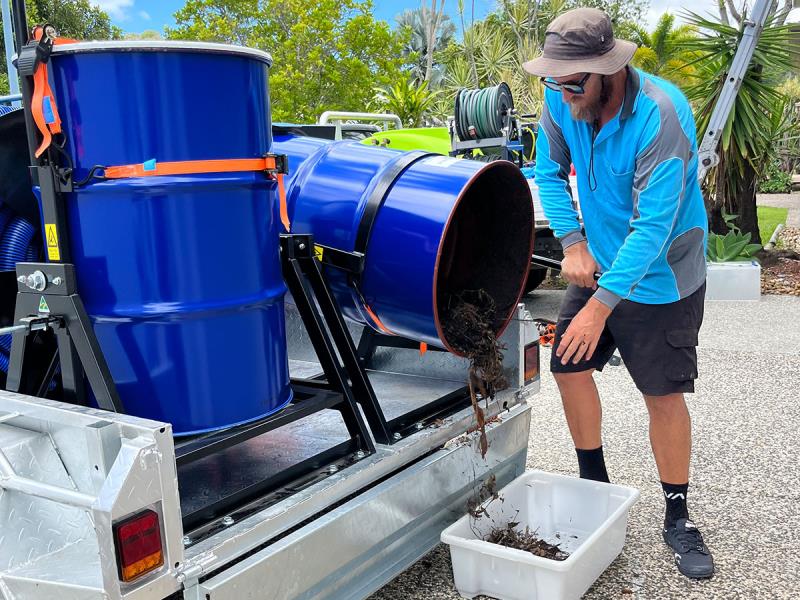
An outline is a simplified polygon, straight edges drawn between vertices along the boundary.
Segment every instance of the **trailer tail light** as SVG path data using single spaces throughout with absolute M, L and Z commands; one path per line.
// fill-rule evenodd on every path
M 129 582 L 164 565 L 164 557 L 158 513 L 151 510 L 146 510 L 116 524 L 113 529 L 120 577 L 122 581 Z
M 540 372 L 539 349 L 539 345 L 538 340 L 528 344 L 524 348 L 524 384 L 527 385 L 535 381 L 538 377 Z

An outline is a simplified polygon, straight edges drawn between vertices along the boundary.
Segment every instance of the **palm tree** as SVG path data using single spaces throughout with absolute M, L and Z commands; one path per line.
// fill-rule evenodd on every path
M 412 58 L 411 76 L 417 81 L 430 81 L 434 87 L 438 86 L 443 77 L 443 67 L 437 60 L 437 53 L 449 45 L 454 39 L 456 28 L 447 15 L 438 13 L 423 5 L 418 9 L 405 11 L 396 17 L 396 21 L 408 40 L 403 51 L 403 55 Z M 434 34 L 431 39 L 431 32 L 433 27 Z
M 477 86 L 479 81 L 478 77 L 473 43 L 474 39 L 467 36 L 467 28 L 465 22 L 465 13 L 464 0 L 458 0 L 458 11 L 460 19 L 462 35 L 464 46 L 467 56 L 467 61 L 469 65 L 472 86 Z M 474 25 L 474 8 L 475 0 L 471 0 L 471 29 Z
M 747 11 L 748 5 L 747 0 L 740 0 L 741 4 L 737 7 L 735 0 L 717 0 L 718 9 L 720 16 L 720 23 L 740 29 L 747 17 Z M 780 26 L 784 25 L 793 7 L 793 0 L 784 0 L 781 6 L 778 0 L 773 0 L 773 4 L 770 12 L 773 19 L 772 22 L 773 26 Z
M 759 176 L 773 158 L 777 139 L 783 135 L 786 98 L 776 89 L 784 74 L 791 69 L 792 55 L 786 51 L 789 27 L 775 24 L 773 19 L 764 28 L 724 129 L 718 151 L 721 162 L 706 177 L 706 200 L 712 232 L 723 233 L 727 231 L 722 212 L 738 215 L 740 230 L 751 233 L 754 242 L 760 242 L 756 205 L 756 190 Z M 686 18 L 698 31 L 698 36 L 683 43 L 687 50 L 697 53 L 699 57 L 689 63 L 695 70 L 686 91 L 695 108 L 698 139 L 702 139 L 731 67 L 736 50 L 742 35 L 742 29 L 688 12 Z
M 501 73 L 518 65 L 518 54 L 513 41 L 504 35 L 502 31 L 488 27 L 483 24 L 478 24 L 469 33 L 474 39 L 474 45 L 477 49 L 475 59 L 479 80 L 489 85 L 499 84 Z
M 686 42 L 696 36 L 696 30 L 690 25 L 683 25 L 675 28 L 675 16 L 670 13 L 664 13 L 651 33 L 636 25 L 631 25 L 634 35 L 634 40 L 639 46 L 633 60 L 633 64 L 648 72 L 671 80 L 676 83 L 681 83 L 689 74 L 686 65 L 694 58 L 686 49 Z

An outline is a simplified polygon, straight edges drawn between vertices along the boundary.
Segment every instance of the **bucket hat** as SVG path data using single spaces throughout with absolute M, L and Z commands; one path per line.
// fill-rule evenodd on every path
M 594 73 L 604 75 L 614 74 L 626 66 L 631 60 L 637 48 L 634 42 L 614 39 L 612 21 L 605 12 L 594 8 L 579 8 L 567 12 L 554 19 L 547 29 L 541 56 L 523 64 L 524 70 L 531 74 L 543 77 L 561 77 L 578 73 Z

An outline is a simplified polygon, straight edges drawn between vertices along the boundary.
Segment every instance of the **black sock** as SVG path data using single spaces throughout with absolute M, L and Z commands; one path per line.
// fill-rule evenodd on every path
M 665 527 L 666 528 L 672 525 L 679 519 L 684 518 L 688 519 L 688 512 L 686 499 L 688 491 L 688 483 L 682 484 L 673 484 L 662 482 L 661 483 L 663 490 L 666 504 Z
M 602 444 L 599 448 L 589 450 L 576 448 L 580 474 L 580 478 L 603 482 L 610 482 L 604 460 Z

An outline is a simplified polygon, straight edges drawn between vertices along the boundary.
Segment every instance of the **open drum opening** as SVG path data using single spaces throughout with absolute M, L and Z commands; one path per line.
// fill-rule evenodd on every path
M 532 198 L 526 179 L 515 165 L 506 161 L 491 162 L 475 175 L 459 196 L 444 231 L 434 274 L 434 315 L 439 336 L 448 350 L 460 355 L 464 354 L 457 341 L 447 338 L 449 309 L 458 298 L 483 291 L 492 299 L 495 309 L 491 319 L 496 337 L 501 334 L 510 320 L 521 296 L 530 265 L 534 234 L 534 220 Z

